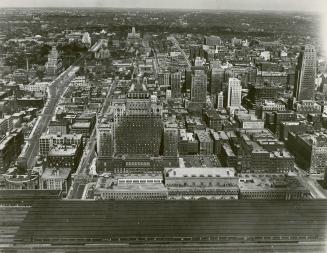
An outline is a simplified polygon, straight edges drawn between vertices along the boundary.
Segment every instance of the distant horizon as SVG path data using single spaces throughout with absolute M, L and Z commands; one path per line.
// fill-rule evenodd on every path
M 58 0 L 54 1 L 50 0 L 2 0 L 0 3 L 0 8 L 12 9 L 13 8 L 76 8 L 80 9 L 91 8 L 120 9 L 139 9 L 162 10 L 175 10 L 198 11 L 245 11 L 280 12 L 313 13 L 320 13 L 327 12 L 327 2 L 324 0 L 311 0 L 311 2 L 299 0 L 164 0 L 166 1 L 160 0 Z
M 262 9 L 208 9 L 198 9 L 176 8 L 163 8 L 141 7 L 53 7 L 55 6 L 49 7 L 29 7 L 25 6 L 21 7 L 1 7 L 0 5 L 0 10 L 3 9 L 81 9 L 79 10 L 86 9 L 92 9 L 115 10 L 147 10 L 170 11 L 193 12 L 213 12 L 211 13 L 218 12 L 252 12 L 263 13 L 267 12 L 272 13 L 283 13 L 306 14 L 310 14 L 321 15 L 325 13 L 322 11 L 318 12 L 320 11 L 306 10 L 284 10 Z

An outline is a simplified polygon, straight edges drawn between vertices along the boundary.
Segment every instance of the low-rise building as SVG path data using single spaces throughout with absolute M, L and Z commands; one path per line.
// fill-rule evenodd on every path
M 165 185 L 168 190 L 168 199 L 185 199 L 189 200 L 202 199 L 238 199 L 238 178 L 236 175 L 234 168 L 202 167 L 196 167 L 188 168 L 165 168 L 164 173 Z
M 213 141 L 210 136 L 209 132 L 208 132 L 204 130 L 196 130 L 195 133 L 199 143 L 199 154 L 204 155 L 208 155 L 213 154 Z
M 0 173 L 4 173 L 17 158 L 19 155 L 22 149 L 21 147 L 24 142 L 24 136 L 22 130 L 23 129 L 14 129 L 14 130 L 10 132 L 10 134 L 4 137 L 0 140 Z
M 40 137 L 39 142 L 39 152 L 41 156 L 47 156 L 49 152 L 53 147 L 65 145 L 73 145 L 77 146 L 81 145 L 83 147 L 82 143 L 83 139 L 83 138 L 82 134 L 64 134 L 58 133 L 56 134 L 44 134 Z
M 266 100 L 264 100 L 261 104 L 257 106 L 256 110 L 256 114 L 258 117 L 259 118 L 265 120 L 266 116 L 266 113 L 277 111 L 276 112 L 282 111 L 286 111 L 286 107 L 285 104 L 284 104 L 277 102 Z
M 92 130 L 92 127 L 90 122 L 75 122 L 71 127 L 71 133 L 76 134 L 82 134 L 84 138 L 89 138 Z
M 288 148 L 294 155 L 297 163 L 301 168 L 306 170 L 311 173 L 318 174 L 323 174 L 327 166 L 327 135 L 322 133 L 308 134 L 297 134 L 290 132 L 288 136 L 288 140 L 287 144 Z
M 24 85 L 22 86 L 23 90 L 35 93 L 42 93 L 42 94 L 46 93 L 48 87 L 50 83 L 48 82 L 34 82 L 36 83 L 27 84 L 29 85 Z
M 77 168 L 82 155 L 82 151 L 81 145 L 77 146 L 59 146 L 55 147 L 49 151 L 47 159 L 48 163 L 48 166 L 52 168 L 61 168 L 59 167 L 69 168 L 73 170 L 74 172 Z
M 321 105 L 316 102 L 312 100 L 304 100 L 297 102 L 295 105 L 295 111 L 298 113 L 306 115 L 312 113 L 314 113 L 321 114 L 322 110 L 321 107 L 322 109 Z
M 239 181 L 240 195 L 240 199 L 247 199 L 280 200 L 295 200 L 310 199 L 311 197 L 310 191 L 303 186 L 299 180 L 295 177 L 291 177 L 284 174 L 265 175 L 261 174 L 247 174 L 240 177 Z
M 95 189 L 94 195 L 96 200 L 160 200 L 167 199 L 168 191 L 165 187 L 163 183 L 162 177 L 159 173 L 159 175 L 117 175 L 117 176 L 108 178 L 104 177 L 100 177 L 97 182 Z
M 178 146 L 179 154 L 182 155 L 188 155 L 197 154 L 198 152 L 198 142 L 195 138 L 193 133 L 189 132 L 185 132 L 187 131 L 184 129 L 180 129 L 179 132 L 179 141 Z
M 62 167 L 63 168 L 46 168 L 42 174 L 41 178 L 40 179 L 40 189 L 47 190 L 55 190 L 68 191 L 70 184 L 70 179 L 71 169 Z

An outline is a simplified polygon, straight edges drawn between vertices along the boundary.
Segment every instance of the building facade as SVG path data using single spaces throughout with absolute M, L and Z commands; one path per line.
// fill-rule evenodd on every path
M 191 90 L 191 102 L 196 103 L 206 104 L 207 82 L 207 76 L 203 70 L 195 70 L 193 74 L 192 73 Z
M 168 190 L 168 198 L 178 200 L 182 199 L 187 200 L 197 200 L 206 199 L 210 200 L 225 199 L 238 199 L 238 178 L 235 174 L 235 168 L 212 168 L 206 167 L 198 168 L 192 167 L 194 168 L 165 168 L 164 173 L 165 185 Z
M 314 99 L 315 82 L 316 74 L 316 63 L 317 59 L 315 46 L 311 45 L 306 45 L 303 49 L 299 56 L 296 70 L 294 95 L 297 101 L 306 100 L 310 100 Z
M 241 101 L 242 97 L 241 98 L 242 90 L 241 82 L 239 79 L 235 78 L 229 78 L 228 88 L 227 97 L 227 107 L 238 107 L 241 105 Z

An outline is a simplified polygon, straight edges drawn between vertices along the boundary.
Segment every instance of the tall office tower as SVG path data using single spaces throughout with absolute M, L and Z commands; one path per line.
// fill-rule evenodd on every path
M 165 124 L 164 131 L 164 143 L 163 148 L 164 146 L 164 150 L 163 152 L 164 156 L 177 156 L 178 154 L 178 148 L 179 134 L 178 127 L 177 123 L 173 122 L 168 122 Z
M 223 102 L 224 99 L 223 92 L 221 91 L 217 96 L 217 109 L 223 109 L 224 106 L 223 105 L 224 100 Z
M 97 147 L 98 159 L 104 159 L 113 157 L 114 151 L 113 128 L 113 121 L 112 123 L 109 119 L 105 119 L 103 120 L 97 124 Z
M 82 43 L 87 45 L 90 46 L 91 44 L 91 38 L 89 33 L 87 32 L 86 31 L 83 35 L 82 39 Z
M 139 45 L 141 42 L 141 35 L 140 33 L 136 33 L 136 31 L 135 27 L 132 27 L 132 32 L 130 33 L 128 33 L 127 40 L 127 45 L 132 46 L 130 45 L 134 46 Z
M 163 127 L 162 116 L 162 104 L 155 95 L 150 96 L 144 83 L 143 83 L 139 77 L 137 80 L 133 80 L 132 84 L 127 94 L 125 109 L 124 113 L 120 115 L 118 120 L 116 120 L 115 131 L 114 135 L 115 139 L 115 153 L 120 154 L 145 154 L 154 156 L 158 156 L 160 150 Z
M 213 68 L 211 71 L 210 91 L 211 94 L 216 94 L 222 91 L 223 89 L 224 73 L 224 69 L 220 68 Z
M 312 100 L 314 97 L 315 82 L 316 72 L 316 51 L 314 45 L 306 45 L 303 49 L 299 56 L 298 61 L 295 77 L 295 84 L 294 95 L 297 101 L 306 100 Z
M 164 86 L 168 87 L 170 83 L 169 84 L 170 78 L 170 72 L 168 71 L 164 71 L 166 72 L 160 72 L 158 75 L 158 82 L 160 87 Z
M 222 41 L 220 37 L 212 35 L 210 36 L 206 36 L 205 39 L 205 44 L 209 46 L 212 46 L 221 45 Z
M 196 57 L 194 64 L 195 67 L 202 67 L 204 64 L 204 60 L 200 57 Z
M 55 46 L 53 46 L 48 56 L 48 60 L 45 66 L 47 76 L 55 76 L 59 74 L 63 69 L 62 60 L 61 62 L 60 56 Z
M 172 73 L 170 77 L 171 81 L 171 97 L 173 98 L 177 98 L 181 97 L 181 72 L 174 72 L 176 73 Z
M 205 70 L 195 70 L 193 74 L 192 73 L 191 90 L 191 102 L 196 103 L 201 103 L 205 104 L 206 103 L 207 85 L 207 76 L 204 71 Z
M 241 105 L 241 95 L 242 91 L 241 82 L 239 79 L 235 78 L 229 78 L 227 97 L 227 107 L 237 107 Z
M 212 60 L 210 62 L 210 69 L 217 68 L 219 68 L 222 64 L 220 60 L 216 59 Z
M 185 83 L 184 85 L 185 91 L 188 90 L 192 89 L 191 88 L 192 78 L 192 70 L 190 69 L 186 69 L 185 72 Z

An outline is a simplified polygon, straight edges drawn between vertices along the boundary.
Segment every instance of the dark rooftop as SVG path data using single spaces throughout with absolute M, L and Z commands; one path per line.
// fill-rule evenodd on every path
M 91 202 L 76 201 L 43 200 L 34 203 L 17 233 L 15 241 L 26 243 L 67 243 L 73 241 L 77 244 L 92 243 L 106 243 L 123 242 L 128 243 L 139 241 L 146 243 L 163 243 L 172 241 L 177 242 L 185 241 L 196 242 L 234 242 L 311 241 L 325 242 L 327 238 L 327 216 L 326 212 L 327 202 L 314 200 L 306 201 L 177 201 L 99 201 Z

